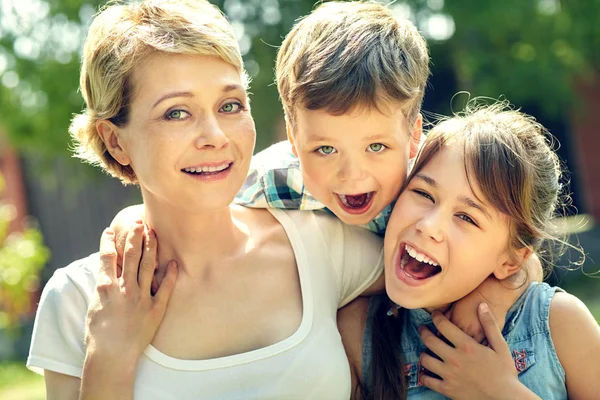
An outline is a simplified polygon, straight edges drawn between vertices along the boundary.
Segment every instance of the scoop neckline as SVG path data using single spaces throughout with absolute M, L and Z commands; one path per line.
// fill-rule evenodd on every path
M 151 344 L 145 349 L 144 355 L 154 362 L 171 369 L 191 371 L 198 371 L 230 367 L 252 362 L 271 357 L 289 350 L 300 344 L 307 336 L 312 326 L 313 320 L 313 301 L 306 250 L 300 234 L 290 216 L 285 211 L 274 209 L 267 209 L 282 226 L 290 242 L 295 256 L 303 305 L 302 319 L 296 331 L 291 335 L 280 341 L 264 347 L 246 352 L 222 357 L 200 360 L 189 360 L 172 357 L 160 351 Z

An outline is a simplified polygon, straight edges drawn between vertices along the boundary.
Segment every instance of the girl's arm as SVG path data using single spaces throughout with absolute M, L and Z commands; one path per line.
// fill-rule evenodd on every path
M 338 311 L 337 318 L 338 327 L 350 365 L 351 379 L 351 400 L 360 400 L 360 392 L 358 389 L 362 380 L 362 343 L 367 317 L 367 313 L 369 305 L 369 299 L 364 297 L 359 297 Z
M 46 400 L 77 400 L 79 397 L 79 392 L 81 381 L 79 378 L 63 374 L 48 370 L 44 370 L 44 374 L 46 391 Z
M 566 382 L 569 399 L 596 399 L 600 398 L 600 347 L 600 327 L 586 306 L 575 296 L 562 292 L 557 292 L 553 297 L 550 307 L 550 317 L 549 321 L 552 339 L 559 359 L 566 373 Z

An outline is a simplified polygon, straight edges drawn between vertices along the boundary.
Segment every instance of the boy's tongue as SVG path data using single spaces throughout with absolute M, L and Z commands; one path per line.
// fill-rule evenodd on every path
M 355 208 L 359 208 L 363 206 L 366 202 L 368 197 L 368 193 L 363 193 L 365 194 L 355 195 L 346 195 L 345 197 L 347 202 L 351 207 Z
M 417 279 L 425 279 L 436 274 L 439 270 L 439 268 L 427 263 L 419 261 L 409 256 L 406 264 L 403 269 L 413 277 Z

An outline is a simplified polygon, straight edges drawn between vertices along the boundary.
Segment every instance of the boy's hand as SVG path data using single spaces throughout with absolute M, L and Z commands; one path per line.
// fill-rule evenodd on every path
M 117 276 L 120 277 L 122 270 L 124 249 L 128 233 L 133 227 L 139 224 L 144 224 L 142 222 L 145 218 L 145 214 L 143 205 L 133 205 L 135 206 L 130 206 L 120 211 L 114 218 L 111 223 L 110 227 L 114 233 L 114 238 L 117 254 Z
M 468 295 L 456 302 L 446 315 L 453 323 L 470 336 L 480 343 L 485 339 L 485 334 L 477 315 L 477 310 L 480 303 L 486 302 L 500 329 L 503 328 L 507 312 L 527 288 L 532 281 L 542 281 L 542 269 L 539 258 L 534 253 L 528 259 L 523 268 L 523 270 L 501 282 L 492 275 L 485 280 L 481 285 Z

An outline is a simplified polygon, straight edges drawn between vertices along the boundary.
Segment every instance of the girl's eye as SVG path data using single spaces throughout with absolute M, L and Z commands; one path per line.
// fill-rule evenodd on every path
M 178 109 L 170 111 L 166 114 L 165 118 L 169 120 L 181 120 L 186 118 L 191 114 L 183 110 Z
M 459 214 L 458 217 L 459 218 L 466 222 L 471 224 L 475 226 L 479 226 L 477 224 L 472 218 L 465 214 Z
M 377 153 L 381 152 L 387 148 L 386 146 L 381 143 L 373 143 L 369 145 L 368 150 L 371 152 Z
M 332 154 L 336 152 L 336 149 L 332 146 L 322 146 L 317 149 L 317 152 L 323 155 L 328 155 Z
M 432 196 L 427 193 L 427 192 L 420 190 L 415 189 L 412 191 L 420 196 L 425 198 L 429 200 L 434 203 L 435 203 L 435 201 Z
M 222 106 L 220 110 L 221 111 L 227 113 L 235 113 L 241 110 L 242 109 L 242 105 L 241 104 L 236 102 L 231 102 L 233 103 L 228 103 Z

